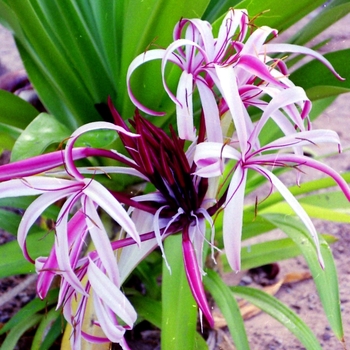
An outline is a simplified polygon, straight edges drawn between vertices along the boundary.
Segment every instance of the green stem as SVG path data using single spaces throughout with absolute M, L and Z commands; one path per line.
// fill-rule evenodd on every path
M 190 350 L 195 348 L 195 343 L 197 319 L 197 306 L 189 288 L 184 267 L 181 245 L 182 243 L 182 235 L 175 235 L 167 238 L 164 243 L 165 255 L 172 272 L 170 273 L 164 260 L 163 265 L 162 294 L 162 323 L 161 348 L 169 350 L 181 350 L 183 349 Z

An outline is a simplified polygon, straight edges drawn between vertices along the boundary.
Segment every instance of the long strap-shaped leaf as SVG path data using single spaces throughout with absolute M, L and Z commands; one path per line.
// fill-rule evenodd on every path
M 245 299 L 273 317 L 291 331 L 300 341 L 304 345 L 306 349 L 313 350 L 320 350 L 322 349 L 317 339 L 311 329 L 291 310 L 285 305 L 277 299 L 260 290 L 248 287 L 242 287 L 239 286 L 235 287 L 230 287 L 234 295 Z
M 232 337 L 236 346 L 237 350 L 245 350 L 249 349 L 249 346 L 246 333 L 244 324 L 237 302 L 228 286 L 224 283 L 218 274 L 211 270 L 207 270 L 207 274 L 204 279 L 205 288 L 210 292 L 223 315 L 226 321 Z
M 197 307 L 187 281 L 181 249 L 182 239 L 181 235 L 167 237 L 164 243 L 164 248 L 167 261 L 171 269 L 171 274 L 168 269 L 165 260 L 163 266 L 162 291 L 162 324 L 161 345 L 162 349 L 172 350 L 185 349 L 191 350 L 195 348 L 195 339 L 197 320 Z
M 344 341 L 344 337 L 340 307 L 339 286 L 335 264 L 330 248 L 322 236 L 319 236 L 321 253 L 324 260 L 325 267 L 322 269 L 319 263 L 313 241 L 306 229 L 294 216 L 290 216 L 275 214 L 267 214 L 263 216 L 274 224 L 284 232 L 299 246 L 310 269 L 314 279 L 323 307 L 333 331 L 339 340 Z

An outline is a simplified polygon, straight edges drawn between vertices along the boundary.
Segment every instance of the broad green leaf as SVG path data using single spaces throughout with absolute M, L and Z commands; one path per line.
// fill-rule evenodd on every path
M 121 74 L 117 91 L 125 91 L 126 87 L 125 83 L 127 70 L 132 60 L 138 55 L 148 50 L 155 48 L 165 48 L 173 41 L 173 30 L 176 23 L 182 18 L 200 18 L 204 12 L 210 0 L 191 0 L 187 1 L 161 0 L 129 0 L 127 6 L 124 18 L 124 28 L 122 40 L 123 44 L 122 49 Z M 150 108 L 161 111 L 172 113 L 175 108 L 174 104 L 167 96 L 162 85 L 160 61 L 156 62 L 147 63 L 146 68 L 142 67 L 136 71 L 132 78 L 132 87 L 140 101 Z M 124 98 L 122 101 L 117 97 L 116 103 L 123 116 L 128 118 L 133 109 L 127 93 L 123 93 Z M 153 118 L 156 123 L 165 118 Z
M 260 290 L 248 287 L 235 286 L 230 288 L 235 296 L 242 298 L 248 301 L 277 320 L 296 336 L 305 347 L 307 349 L 313 350 L 322 349 L 314 333 L 293 311 L 276 298 Z
M 273 230 L 275 227 L 274 225 L 263 217 L 256 211 L 254 206 L 247 206 L 244 208 L 243 219 L 242 236 L 242 240 L 257 236 L 263 233 Z M 219 249 L 223 249 L 223 211 L 220 211 L 215 217 L 215 244 Z
M 75 144 L 75 147 L 86 147 L 101 148 L 105 148 L 110 145 L 116 140 L 118 136 L 117 132 L 116 132 L 112 130 L 108 130 L 100 129 L 102 130 L 97 130 L 88 132 L 79 137 Z
M 0 123 L 0 148 L 5 148 L 3 149 L 11 150 L 15 142 L 20 135 L 22 131 L 22 129 L 17 128 L 7 124 Z
M 335 101 L 336 97 L 337 96 L 332 96 L 322 99 L 320 99 L 313 101 L 312 108 L 309 115 L 311 121 L 313 121 L 327 108 Z
M 333 179 L 329 177 L 323 178 L 302 183 L 299 185 L 289 187 L 289 191 L 295 196 L 305 195 L 306 194 L 308 195 L 315 191 L 318 191 L 322 189 L 327 189 L 336 186 L 336 184 Z M 279 202 L 285 202 L 282 196 L 278 191 L 272 194 L 262 202 L 259 203 L 257 208 L 258 212 L 270 206 Z M 345 172 L 347 173 L 342 173 L 342 177 L 348 182 L 350 182 L 350 172 Z M 253 212 L 255 210 L 255 206 L 253 205 L 246 208 Z
M 293 36 L 288 42 L 299 45 L 304 45 L 319 34 L 323 32 L 327 28 L 339 20 L 350 12 L 350 0 L 335 0 L 324 6 L 320 12 L 314 17 Z
M 252 210 L 245 208 L 243 218 L 242 236 L 242 240 L 248 239 L 249 238 L 254 237 L 263 233 L 270 231 L 275 228 L 275 226 L 265 219 L 263 216 L 259 215 Z
M 49 330 L 44 339 L 41 345 L 40 350 L 48 350 L 52 349 L 52 346 L 58 338 L 62 335 L 66 322 L 61 312 L 59 315 L 53 323 L 51 322 Z
M 215 0 L 211 0 L 205 12 L 202 17 L 202 19 L 206 20 L 211 23 L 215 21 L 218 18 L 226 14 L 230 7 L 235 7 L 236 3 L 240 3 L 240 0 L 223 0 L 219 1 Z M 237 7 L 235 8 L 239 8 L 241 7 Z
M 308 96 L 311 100 L 315 100 L 338 95 L 343 93 L 350 92 L 350 69 L 348 62 L 350 55 L 350 49 L 345 49 L 324 55 L 332 64 L 337 72 L 344 78 L 347 80 L 341 81 L 335 78 L 329 70 L 325 68 L 323 64 L 318 61 L 314 60 L 306 64 L 291 74 L 290 78 L 295 84 L 304 88 Z
M 160 297 L 161 291 L 161 287 L 159 286 L 158 279 L 162 272 L 161 269 L 162 263 L 162 259 L 160 255 L 156 254 L 158 252 L 152 252 L 151 256 L 155 257 L 155 261 L 152 261 L 152 263 L 148 263 L 149 256 L 138 264 L 138 265 L 135 269 L 134 274 L 139 277 L 143 284 L 145 288 L 147 296 L 156 299 Z
M 21 218 L 21 216 L 12 211 L 0 208 L 0 228 L 11 234 L 15 236 L 17 235 L 17 231 Z
M 247 9 L 250 18 L 255 18 L 253 23 L 257 26 L 261 26 L 265 25 L 276 29 L 280 32 L 282 32 L 324 3 L 324 0 L 316 0 L 311 2 L 291 1 L 260 0 L 254 1 L 250 0 L 234 1 L 234 7 L 238 9 Z M 215 22 L 215 27 L 217 28 L 222 19 L 221 18 Z
M 337 222 L 342 223 L 350 223 L 350 215 L 347 213 L 340 212 L 331 208 L 322 208 L 316 203 L 309 204 L 301 202 L 302 206 L 309 216 L 313 218 L 317 218 L 329 221 Z M 259 212 L 262 216 L 266 213 L 276 213 L 286 215 L 295 215 L 295 213 L 288 203 L 278 203 L 263 210 Z
M 35 198 L 34 196 L 27 196 L 25 197 L 16 197 L 0 198 L 0 207 L 4 207 L 13 208 L 14 210 L 18 210 L 19 209 L 24 210 L 32 203 Z M 59 206 L 51 205 L 44 212 L 42 216 L 48 218 L 53 219 L 57 217 L 60 210 Z
M 165 255 L 171 269 L 171 274 L 169 271 L 164 260 L 163 264 L 162 285 L 162 322 L 161 347 L 168 350 L 186 349 L 190 350 L 195 348 L 195 339 L 197 319 L 197 306 L 190 289 L 185 272 L 182 251 L 182 237 L 180 234 L 168 237 L 164 242 Z
M 82 124 L 100 118 L 94 107 L 95 103 L 105 102 L 107 95 L 102 100 L 94 100 L 96 90 L 89 90 L 89 79 L 93 68 L 100 79 L 95 83 L 103 88 L 108 82 L 94 57 L 89 53 L 94 47 L 93 43 L 85 44 L 89 36 L 87 31 L 78 31 L 84 28 L 79 15 L 75 10 L 72 2 L 66 0 L 49 2 L 40 0 L 36 3 L 29 0 L 24 0 L 20 2 L 14 1 L 8 1 L 9 5 L 17 17 L 24 35 L 20 37 L 21 33 L 15 32 L 17 44 L 28 75 L 45 107 L 65 124 L 71 130 Z M 86 52 L 85 60 L 90 63 L 90 70 L 86 71 L 85 66 L 78 55 L 69 56 L 67 52 L 78 52 L 83 44 Z M 64 46 L 58 44 L 61 43 L 72 44 L 72 35 L 76 35 L 74 45 L 69 46 L 69 50 Z M 55 32 L 57 23 L 60 23 L 59 31 Z M 66 6 L 67 11 L 62 10 L 62 6 Z
M 101 119 L 98 113 L 95 109 L 90 97 L 87 93 L 83 93 L 79 82 L 75 81 L 75 83 L 66 81 L 61 82 L 57 82 L 54 77 L 50 77 L 39 64 L 45 66 L 40 57 L 35 58 L 39 61 L 38 65 L 24 47 L 27 43 L 23 43 L 18 39 L 16 39 L 16 44 L 22 59 L 25 63 L 25 68 L 29 76 L 31 82 L 35 88 L 38 94 L 40 99 L 49 113 L 53 115 L 72 132 L 83 124 Z M 73 75 L 69 70 L 65 71 L 65 68 L 60 67 L 60 72 L 62 77 Z M 81 90 L 79 94 L 73 92 L 77 90 Z M 75 101 L 80 101 L 78 105 Z M 77 80 L 72 77 L 71 80 Z M 58 65 L 57 70 L 59 69 Z
M 7 243 L 0 246 L 0 254 L 1 258 L 0 263 L 0 278 L 20 274 L 26 274 L 35 272 L 35 266 L 24 258 L 21 250 L 19 246 L 17 241 L 12 241 Z M 34 259 L 40 256 L 47 256 L 49 253 L 53 244 L 54 238 L 54 233 L 38 232 L 29 235 L 27 239 L 27 245 L 29 253 L 33 259 Z
M 229 287 L 225 284 L 217 273 L 213 271 L 208 269 L 207 274 L 203 279 L 204 286 L 211 294 L 224 317 L 237 350 L 249 350 L 249 346 L 243 320 L 236 300 L 232 294 Z
M 242 247 L 241 252 L 241 268 L 244 270 L 253 268 L 261 266 L 275 262 L 292 258 L 300 255 L 301 251 L 299 247 L 294 243 L 292 239 L 288 238 L 281 239 L 277 239 L 273 240 L 246 246 Z M 337 240 L 334 236 L 328 235 L 323 235 L 324 239 L 329 243 L 333 243 Z M 231 271 L 231 269 L 226 262 L 225 255 L 222 255 L 224 271 Z
M 31 317 L 27 319 L 23 319 L 19 321 L 15 327 L 10 330 L 0 348 L 0 350 L 11 350 L 16 348 L 16 345 L 21 336 L 28 330 L 33 327 L 38 323 L 39 323 L 44 316 L 36 314 Z
M 15 161 L 42 154 L 50 145 L 60 143 L 70 136 L 71 132 L 67 128 L 51 115 L 45 113 L 41 113 L 30 123 L 17 140 L 13 148 L 11 155 L 11 161 Z
M 101 2 L 86 0 L 70 0 L 54 1 L 38 0 L 8 1 L 2 0 L 0 10 L 4 22 L 14 30 L 16 42 L 30 78 L 46 108 L 52 114 L 72 131 L 82 124 L 103 118 L 108 118 L 108 115 L 100 115 L 95 106 L 105 102 L 110 94 L 124 118 L 129 118 L 135 110 L 128 98 L 126 87 L 126 71 L 132 59 L 145 50 L 156 40 L 157 44 L 164 47 L 170 43 L 174 24 L 183 17 L 201 17 L 209 0 L 192 0 L 187 2 L 148 0 L 142 1 L 138 0 L 120 1 L 108 0 Z M 163 108 L 162 102 L 166 96 L 162 84 L 158 84 L 151 100 L 153 108 Z M 146 75 L 152 77 L 138 86 L 147 96 L 154 71 L 150 70 Z M 160 79 L 160 70 L 156 72 Z
M 136 310 L 139 317 L 141 317 L 160 329 L 162 326 L 162 306 L 161 302 L 145 296 L 132 296 L 128 298 Z
M 162 306 L 161 302 L 145 296 L 133 296 L 128 298 L 136 310 L 139 317 L 146 320 L 161 330 L 162 324 Z M 195 342 L 194 349 L 198 350 L 202 350 L 209 349 L 205 341 L 201 335 L 196 331 L 195 337 L 194 344 Z
M 0 90 L 0 123 L 9 125 L 16 128 L 23 129 L 27 127 L 27 126 L 39 113 L 31 104 L 25 101 L 19 97 L 9 92 L 4 90 Z
M 341 317 L 339 293 L 339 285 L 335 263 L 330 248 L 322 236 L 319 236 L 321 253 L 324 260 L 325 266 L 323 270 L 321 267 L 316 252 L 314 243 L 311 236 L 302 223 L 292 216 L 288 216 L 275 214 L 267 214 L 263 216 L 278 227 L 284 232 L 298 245 L 301 250 L 313 276 L 324 310 L 335 335 L 342 341 L 344 336 Z
M 11 138 L 5 131 L 5 133 L 0 131 L 0 151 L 3 149 L 7 150 L 11 150 L 15 142 L 15 139 Z M 0 128 L 1 130 L 1 126 L 0 124 Z
M 64 324 L 65 324 L 61 310 L 57 310 L 54 308 L 46 312 L 39 325 L 32 342 L 31 350 L 45 350 L 45 349 L 49 350 L 52 345 L 57 338 L 61 335 L 64 328 Z
M 10 31 L 15 31 L 19 33 L 21 32 L 20 26 L 16 16 L 8 5 L 5 1 L 0 1 L 0 23 L 6 28 Z
M 328 191 L 325 193 L 309 194 L 299 199 L 299 202 L 305 204 L 315 205 L 322 208 L 331 209 L 343 212 L 349 212 L 350 208 L 349 202 L 342 191 Z
M 25 320 L 30 319 L 38 312 L 44 310 L 49 306 L 55 304 L 57 301 L 59 289 L 57 288 L 49 291 L 47 297 L 43 300 L 36 298 L 32 300 L 18 311 L 0 330 L 0 335 L 5 333 L 14 328 L 21 320 Z

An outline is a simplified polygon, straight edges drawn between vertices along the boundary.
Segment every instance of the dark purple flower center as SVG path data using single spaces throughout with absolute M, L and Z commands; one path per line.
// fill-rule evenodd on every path
M 130 123 L 134 130 L 140 136 L 137 138 L 133 138 L 121 133 L 119 135 L 121 140 L 130 156 L 136 162 L 135 169 L 145 175 L 163 197 L 165 201 L 162 203 L 149 203 L 150 206 L 157 210 L 160 206 L 166 206 L 162 211 L 162 216 L 172 217 L 178 213 L 180 208 L 183 213 L 182 217 L 192 221 L 194 213 L 200 208 L 208 187 L 208 183 L 207 179 L 199 178 L 193 175 L 195 164 L 191 165 L 188 160 L 184 151 L 184 141 L 178 138 L 172 127 L 170 125 L 170 136 L 166 134 L 163 130 L 155 126 L 136 112 L 134 118 Z M 116 124 L 128 130 L 129 128 L 117 112 L 111 103 L 109 103 L 110 108 Z

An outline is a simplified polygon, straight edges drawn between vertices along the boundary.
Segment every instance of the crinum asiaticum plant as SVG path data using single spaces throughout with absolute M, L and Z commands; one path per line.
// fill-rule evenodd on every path
M 187 281 L 199 311 L 199 319 L 213 328 L 214 320 L 202 282 L 204 274 L 207 244 L 213 252 L 222 248 L 233 271 L 239 271 L 241 267 L 241 244 L 245 191 L 249 179 L 248 172 L 253 171 L 264 177 L 270 185 L 271 192 L 276 188 L 303 224 L 312 239 L 313 253 L 317 258 L 321 267 L 325 265 L 317 232 L 306 211 L 275 173 L 278 168 L 296 168 L 296 182 L 300 182 L 300 171 L 306 166 L 332 177 L 349 201 L 350 191 L 345 180 L 335 171 L 319 161 L 304 155 L 303 147 L 327 142 L 340 149 L 339 136 L 331 130 L 312 130 L 309 118 L 311 103 L 304 90 L 294 84 L 288 77 L 288 68 L 283 60 L 272 55 L 283 51 L 303 53 L 314 57 L 324 64 L 338 79 L 342 79 L 329 62 L 316 52 L 300 46 L 267 42 L 278 33 L 269 27 L 254 27 L 245 10 L 231 9 L 223 19 L 217 36 L 213 35 L 211 24 L 200 19 L 181 19 L 175 27 L 173 41 L 167 48 L 147 50 L 132 61 L 126 75 L 129 96 L 138 109 L 127 122 L 119 115 L 110 98 L 108 104 L 112 122 L 93 122 L 79 127 L 68 139 L 64 149 L 0 166 L 0 197 L 37 196 L 24 212 L 18 230 L 18 242 L 26 259 L 34 264 L 38 275 L 37 292 L 40 298 L 45 298 L 57 276 L 61 279 L 57 307 L 61 308 L 65 319 L 71 326 L 70 342 L 72 349 L 82 349 L 82 339 L 97 343 L 109 342 L 118 343 L 124 349 L 130 349 L 124 337 L 126 330 L 132 329 L 137 319 L 137 313 L 122 289 L 123 283 L 138 264 L 155 249 L 160 249 L 166 267 L 171 272 L 172 268 L 163 245 L 170 236 L 181 235 L 181 255 Z M 161 117 L 163 113 L 144 105 L 133 93 L 135 85 L 132 76 L 139 66 L 154 60 L 161 60 L 160 73 L 164 89 L 176 106 L 176 125 L 156 126 L 140 112 Z M 49 255 L 33 258 L 26 246 L 29 230 L 48 207 L 57 202 L 61 203 L 54 225 L 54 242 Z M 80 137 L 89 132 L 106 129 L 115 132 L 124 150 L 74 146 Z M 135 195 L 129 192 L 112 190 L 99 179 L 101 175 L 126 174 L 148 185 L 146 192 Z M 112 242 L 100 214 L 101 209 L 121 227 L 121 233 Z M 175 91 L 168 86 L 167 68 L 170 64 L 177 66 L 180 73 Z M 259 141 L 271 120 L 281 135 L 266 143 Z M 81 162 L 92 157 L 109 160 L 110 166 L 97 165 L 81 166 Z M 224 246 L 216 247 L 215 230 L 222 224 Z M 83 323 L 88 316 L 91 327 L 101 329 L 101 334 L 87 332 Z M 94 314 L 86 314 L 87 306 L 92 297 Z M 260 114 L 254 122 L 249 113 L 252 108 Z M 92 247 L 85 249 L 91 239 Z

